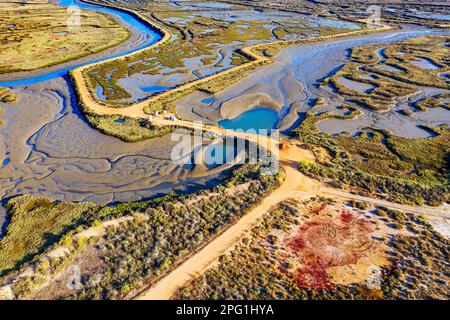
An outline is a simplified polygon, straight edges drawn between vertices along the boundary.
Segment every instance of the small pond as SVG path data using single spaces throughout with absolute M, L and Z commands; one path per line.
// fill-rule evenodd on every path
M 275 110 L 266 108 L 257 108 L 243 113 L 239 116 L 233 119 L 228 119 L 219 121 L 219 125 L 226 129 L 235 130 L 243 129 L 242 130 L 256 129 L 254 130 L 267 129 L 274 129 L 278 121 L 278 114 Z

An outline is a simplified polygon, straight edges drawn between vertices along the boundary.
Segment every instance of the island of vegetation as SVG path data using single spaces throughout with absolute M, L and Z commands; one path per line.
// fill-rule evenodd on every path
M 77 14 L 60 6 L 49 4 L 34 4 L 0 3 L 0 9 L 2 13 L 0 20 L 1 29 L 0 34 L 0 50 L 2 54 L 0 69 L 0 74 L 24 71 L 29 71 L 63 63 L 95 53 L 117 45 L 130 37 L 129 32 L 113 19 L 104 14 L 87 10 L 80 10 L 79 26 L 75 25 L 79 19 L 73 21 L 74 25 L 70 27 L 71 15 Z

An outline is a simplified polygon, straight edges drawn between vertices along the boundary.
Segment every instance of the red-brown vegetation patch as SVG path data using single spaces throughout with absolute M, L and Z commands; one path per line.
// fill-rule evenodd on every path
M 354 213 L 344 210 L 336 218 L 328 217 L 315 218 L 306 222 L 299 228 L 295 236 L 287 239 L 286 244 L 289 250 L 291 250 L 299 264 L 295 270 L 293 276 L 295 282 L 300 286 L 319 289 L 331 289 L 332 285 L 327 274 L 327 268 L 352 264 L 356 264 L 360 258 L 365 257 L 375 241 L 370 236 L 374 229 L 373 225 L 367 220 L 357 217 Z M 320 211 L 325 209 L 323 206 Z

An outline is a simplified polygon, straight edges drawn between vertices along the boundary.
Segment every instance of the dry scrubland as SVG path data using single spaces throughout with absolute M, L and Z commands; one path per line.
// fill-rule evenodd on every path
M 223 255 L 215 266 L 179 291 L 174 298 L 189 299 L 425 299 L 429 298 L 448 299 L 449 268 L 447 262 L 449 251 L 449 242 L 435 231 L 424 219 L 400 212 L 383 208 L 369 208 L 364 202 L 351 203 L 354 208 L 350 209 L 330 199 L 314 198 L 303 203 L 291 198 L 279 205 L 266 215 L 261 223 L 229 253 Z
M 11 218 L 4 238 L 0 239 L 0 297 L 17 298 L 125 299 L 133 297 L 141 290 L 178 265 L 241 217 L 275 189 L 283 178 L 283 171 L 277 176 L 260 176 L 260 165 L 246 164 L 230 173 L 230 178 L 222 185 L 209 190 L 181 196 L 171 195 L 150 201 L 125 203 L 112 207 L 103 207 L 88 203 L 55 203 L 47 199 L 25 196 L 10 200 L 7 205 Z M 231 253 L 222 257 L 217 265 L 178 293 L 178 298 L 291 298 L 448 298 L 448 241 L 436 233 L 423 219 L 385 208 L 369 208 L 363 203 L 352 203 L 358 209 L 352 212 L 328 199 L 315 199 L 302 204 L 294 199 L 282 203 L 268 214 L 260 225 Z M 436 137 L 427 139 L 403 139 L 384 131 L 369 129 L 356 136 L 341 135 L 335 136 L 319 133 L 315 124 L 329 118 L 352 119 L 362 113 L 356 106 L 342 105 L 343 115 L 310 111 L 301 125 L 291 133 L 291 139 L 313 152 L 317 160 L 299 163 L 298 169 L 307 175 L 340 187 L 352 186 L 356 191 L 402 203 L 435 205 L 448 201 L 449 189 L 448 161 L 449 129 L 444 127 L 429 128 Z M 378 69 L 377 47 L 352 50 L 352 60 L 338 76 L 353 79 L 364 72 L 375 76 L 377 88 L 367 95 L 356 94 L 339 87 L 338 78 L 327 79 L 340 93 L 376 110 L 393 96 L 406 94 L 416 85 L 423 85 L 431 81 L 439 87 L 443 80 L 435 80 L 436 72 L 421 72 L 410 62 L 418 57 L 423 57 L 448 70 L 448 61 L 443 36 L 402 42 L 384 50 L 385 63 L 396 64 L 407 71 L 401 77 Z M 248 34 L 236 34 L 236 30 L 213 19 L 200 19 L 198 23 L 190 22 L 188 29 L 177 29 L 175 24 L 164 24 L 175 36 L 171 42 L 117 62 L 96 66 L 96 72 L 104 75 L 112 73 L 111 81 L 88 75 L 92 91 L 96 85 L 111 86 L 106 92 L 112 100 L 127 97 L 116 82 L 121 75 L 129 76 L 136 72 L 161 72 L 161 66 L 174 69 L 186 67 L 178 55 L 203 55 L 213 57 L 205 43 L 212 41 L 232 41 L 234 36 L 263 39 L 266 35 L 257 25 L 249 27 Z M 169 132 L 168 127 L 156 127 L 147 121 L 119 116 L 98 116 L 85 111 L 89 122 L 107 134 L 112 134 L 126 141 L 138 141 Z M 225 81 L 221 77 L 199 89 L 215 93 L 244 75 L 238 73 Z M 164 15 L 168 15 L 166 3 L 151 2 L 155 13 L 149 18 L 163 25 Z M 77 265 L 81 272 L 79 287 L 69 291 L 66 285 Z M 367 281 L 380 268 L 381 288 L 367 287 Z M 420 102 L 421 109 L 440 105 L 440 96 Z M 239 53 L 234 56 L 233 65 L 247 63 L 248 57 Z M 274 46 L 259 52 L 267 56 L 275 54 L 279 48 Z M 171 15 L 181 19 L 188 14 L 172 9 Z M 130 7 L 142 9 L 142 2 L 129 2 Z M 150 112 L 163 106 L 161 102 L 147 107 Z M 211 35 L 201 36 L 206 27 L 214 29 Z M 166 103 L 180 96 L 169 96 L 163 107 L 170 109 Z M 115 125 L 116 120 L 124 120 L 120 127 Z M 2 98 L 10 93 L 0 91 Z M 334 249 L 328 254 L 324 247 Z
M 2 52 L 0 74 L 21 71 L 28 71 L 53 65 L 68 61 L 101 51 L 121 43 L 129 37 L 129 32 L 112 19 L 105 15 L 90 11 L 81 11 L 81 28 L 77 30 L 68 28 L 67 23 L 70 13 L 66 9 L 59 6 L 47 4 L 29 4 L 23 5 L 7 3 L 0 3 L 2 14 L 0 18 L 0 51 Z

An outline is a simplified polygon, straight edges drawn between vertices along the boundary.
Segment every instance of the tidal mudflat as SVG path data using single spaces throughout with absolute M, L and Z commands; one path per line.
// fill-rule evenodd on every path
M 19 98 L 16 103 L 0 105 L 4 108 L 2 115 L 3 124 L 0 128 L 1 139 L 0 144 L 1 161 L 0 188 L 1 199 L 5 199 L 22 194 L 38 194 L 55 200 L 74 201 L 90 201 L 100 204 L 129 201 L 149 198 L 159 194 L 192 190 L 215 184 L 214 179 L 220 177 L 220 171 L 228 169 L 226 165 L 221 168 L 209 169 L 200 165 L 195 168 L 179 166 L 171 160 L 171 151 L 176 142 L 168 136 L 137 143 L 127 143 L 102 134 L 89 126 L 80 114 L 68 88 L 66 80 L 59 78 L 42 84 L 14 90 Z M 193 147 L 199 152 L 203 150 L 201 145 Z
M 276 63 L 256 71 L 238 83 L 216 94 L 210 96 L 200 92 L 196 92 L 176 102 L 178 112 L 189 119 L 198 119 L 199 115 L 214 121 L 225 119 L 232 119 L 251 109 L 268 108 L 277 111 L 279 115 L 276 126 L 283 131 L 299 123 L 303 114 L 309 110 L 315 99 L 320 97 L 326 101 L 318 112 L 332 111 L 336 112 L 336 107 L 350 101 L 328 86 L 319 86 L 322 80 L 334 75 L 348 62 L 352 48 L 368 45 L 388 44 L 407 39 L 446 32 L 437 30 L 433 31 L 416 28 L 407 28 L 403 30 L 388 32 L 376 35 L 368 35 L 350 39 L 342 39 L 303 45 L 294 45 L 282 50 L 275 58 Z M 414 138 L 430 137 L 430 133 L 422 127 L 446 124 L 450 124 L 449 111 L 442 108 L 428 109 L 410 116 L 400 114 L 399 110 L 410 106 L 416 101 L 424 97 L 448 93 L 448 89 L 430 88 L 421 86 L 415 94 L 393 104 L 387 111 L 381 112 L 367 108 L 361 108 L 362 113 L 357 119 L 349 120 L 330 119 L 317 124 L 320 130 L 333 134 L 345 132 L 353 134 L 366 127 L 386 129 L 397 135 Z M 361 82 L 346 80 L 345 84 L 356 91 L 363 93 L 372 91 L 376 86 Z

